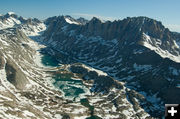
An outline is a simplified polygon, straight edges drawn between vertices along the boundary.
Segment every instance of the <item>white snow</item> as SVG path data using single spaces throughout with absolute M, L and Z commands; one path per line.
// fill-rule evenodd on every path
M 26 110 L 24 111 L 23 112 L 24 117 L 25 116 L 36 117 L 33 113 Z
M 12 17 L 11 17 L 6 20 L 10 21 L 8 22 L 15 25 L 16 24 L 20 24 L 21 22 L 19 20 Z
M 13 12 L 8 12 L 9 15 L 16 14 Z
M 71 20 L 69 18 L 65 18 L 66 22 L 70 24 L 75 24 L 79 25 L 79 23 Z
M 0 86 L 0 91 L 6 91 L 5 87 L 1 85 Z M 1 78 L 1 77 L 0 76 L 0 78 Z
M 79 108 L 81 109 L 75 108 L 77 109 L 74 109 L 72 113 L 75 114 L 80 114 L 81 112 L 81 114 L 87 111 L 88 110 L 83 109 L 85 108 Z
M 58 119 L 62 119 L 62 116 L 59 114 L 55 114 L 55 118 Z
M 0 99 L 1 98 L 4 100 L 8 101 L 12 101 L 14 100 L 8 97 L 6 97 L 2 95 L 0 95 Z
M 46 30 L 46 26 L 43 22 L 41 23 L 35 23 L 35 25 L 29 24 L 21 24 L 21 21 L 11 16 L 10 17 L 4 20 L 5 21 L 0 21 L 0 29 L 4 29 L 13 27 L 18 24 L 20 27 L 21 31 L 22 31 L 28 36 L 33 36 L 40 35 L 41 32 L 45 30 Z M 15 14 L 12 12 L 7 13 L 10 15 Z
M 98 73 L 98 75 L 108 76 L 106 75 L 108 74 L 100 70 L 92 68 L 93 67 L 89 67 L 83 64 L 82 65 L 83 67 L 87 69 L 89 70 L 87 71 L 94 71 Z
M 36 55 L 34 57 L 34 61 L 37 66 L 42 67 L 46 67 L 42 64 L 41 60 L 43 55 L 42 55 L 38 52 L 36 52 Z
M 132 119 L 130 118 L 133 114 L 134 113 L 128 110 L 123 110 L 122 113 L 127 116 L 127 119 Z
M 175 48 L 179 48 L 179 47 L 178 43 L 174 40 L 173 39 L 174 47 Z
M 0 29 L 4 29 L 13 27 L 14 25 L 22 23 L 19 21 L 19 20 L 12 17 L 8 17 L 10 18 L 7 18 L 4 22 L 0 21 Z
M 20 118 L 9 113 L 6 113 L 7 110 L 9 110 L 8 107 L 0 106 L 0 117 L 2 117 L 2 119 L 23 119 L 21 118 Z
M 93 104 L 99 102 L 97 101 L 102 101 L 103 99 L 99 97 L 95 98 L 91 98 L 89 101 L 91 105 L 92 104 L 93 106 Z
M 0 38 L 0 42 L 4 43 L 2 44 L 8 46 L 10 45 L 5 41 Z
M 115 112 L 116 112 L 116 108 L 117 109 L 113 104 L 112 111 Z
M 103 118 L 106 119 L 118 119 L 119 115 L 115 115 L 105 114 L 107 115 Z
M 46 25 L 43 23 L 39 23 L 36 25 L 25 24 L 21 25 L 21 30 L 28 36 L 37 36 L 41 34 L 41 32 L 45 31 L 46 29 Z
M 162 50 L 164 49 L 160 48 L 160 45 L 161 43 L 159 39 L 153 39 L 157 41 L 156 42 L 155 46 L 152 45 L 152 41 L 150 36 L 144 33 L 143 34 L 144 39 L 143 46 L 144 46 L 148 48 L 149 48 L 149 49 L 154 51 L 158 54 L 163 58 L 168 58 L 174 61 L 179 63 L 180 61 L 180 55 L 177 56 L 172 54 L 168 51 L 166 50 Z M 175 43 L 173 47 L 177 47 L 177 43 L 176 45 Z

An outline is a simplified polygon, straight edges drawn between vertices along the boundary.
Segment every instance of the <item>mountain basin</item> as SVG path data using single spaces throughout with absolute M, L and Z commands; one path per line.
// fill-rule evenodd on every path
M 90 113 L 91 116 L 86 119 L 102 119 L 94 114 L 94 106 L 91 106 L 89 103 L 88 99 L 83 95 L 89 94 L 89 89 L 84 86 L 82 80 L 78 79 L 76 79 L 72 78 L 72 75 L 68 74 L 59 74 L 59 73 L 54 76 L 53 75 L 54 82 L 54 86 L 58 88 L 64 95 L 64 97 L 73 101 L 80 101 L 81 104 L 89 109 Z M 53 56 L 45 54 L 44 53 L 42 59 L 42 64 L 45 66 L 56 67 L 60 66 L 58 60 L 56 60 Z
M 53 83 L 55 87 L 56 87 L 63 93 L 65 98 L 67 98 L 71 100 L 76 100 L 78 99 L 81 100 L 79 99 L 85 96 L 82 96 L 86 94 L 89 93 L 89 89 L 84 86 L 82 82 L 82 80 L 78 79 L 74 79 L 71 74 L 59 74 L 59 73 L 53 76 L 54 82 L 55 83 Z M 42 64 L 46 66 L 55 67 L 56 67 L 60 66 L 58 60 L 57 60 L 52 56 L 47 54 L 43 54 L 43 56 L 41 60 L 42 60 Z

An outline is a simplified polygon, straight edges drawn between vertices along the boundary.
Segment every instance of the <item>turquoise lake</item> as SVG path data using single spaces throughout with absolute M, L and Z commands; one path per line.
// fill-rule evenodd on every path
M 70 75 L 58 74 L 53 77 L 55 80 L 54 85 L 58 88 L 63 92 L 65 97 L 70 98 L 73 100 L 75 100 L 75 99 L 80 97 L 80 95 L 85 93 L 85 91 L 86 87 L 83 84 L 81 80 L 72 79 Z M 43 55 L 42 59 L 42 63 L 46 66 L 48 66 L 55 67 L 60 66 L 58 61 L 53 57 L 49 55 Z
M 88 119 L 101 119 L 101 118 L 95 115 L 94 114 L 94 106 L 92 106 L 90 105 L 88 100 L 87 98 L 83 98 L 81 95 L 86 93 L 86 90 L 88 90 L 83 84 L 81 80 L 72 79 L 70 75 L 64 74 L 58 74 L 53 77 L 55 80 L 54 85 L 58 88 L 63 92 L 65 97 L 69 98 L 67 99 L 73 99 L 71 100 L 76 101 L 76 98 L 79 98 L 80 99 L 80 103 L 84 106 L 88 108 L 89 108 L 90 114 L 92 116 L 85 118 Z M 53 57 L 49 55 L 45 55 L 45 53 L 42 58 L 42 62 L 45 66 L 49 66 L 54 67 L 60 66 L 58 61 Z

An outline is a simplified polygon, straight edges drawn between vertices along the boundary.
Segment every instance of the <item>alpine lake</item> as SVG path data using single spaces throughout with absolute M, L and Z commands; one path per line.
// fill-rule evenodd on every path
M 76 101 L 78 98 L 81 104 L 89 109 L 90 113 L 91 116 L 85 119 L 102 119 L 99 117 L 94 115 L 94 106 L 91 106 L 87 98 L 83 96 L 86 92 L 88 89 L 83 85 L 82 80 L 74 79 L 73 80 L 72 75 L 68 74 L 59 74 L 59 73 L 52 77 L 54 79 L 54 83 L 53 83 L 55 87 L 59 89 L 64 95 L 64 97 L 73 100 L 71 101 Z M 41 61 L 44 66 L 51 67 L 59 67 L 60 65 L 58 60 L 52 56 L 47 54 L 43 54 Z

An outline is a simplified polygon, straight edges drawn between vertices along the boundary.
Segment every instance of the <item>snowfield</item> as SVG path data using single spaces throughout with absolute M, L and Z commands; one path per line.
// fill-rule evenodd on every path
M 163 58 L 168 58 L 174 61 L 179 63 L 180 61 L 180 54 L 176 55 L 174 55 L 168 51 L 167 50 L 163 50 L 160 45 L 161 45 L 161 43 L 159 39 L 153 39 L 155 40 L 157 44 L 154 45 L 156 46 L 152 45 L 152 38 L 148 35 L 144 33 L 143 32 L 144 41 L 143 42 L 143 46 L 148 47 L 146 48 L 150 48 L 149 49 L 154 51 L 158 54 Z M 179 48 L 175 40 L 174 43 L 174 47 Z
M 89 70 L 87 71 L 94 71 L 98 73 L 98 75 L 108 76 L 106 75 L 108 74 L 100 70 L 90 67 L 87 66 L 83 64 L 82 66 L 87 69 Z
M 75 24 L 79 25 L 79 23 L 75 21 L 70 20 L 70 19 L 65 17 L 66 22 L 70 24 Z

